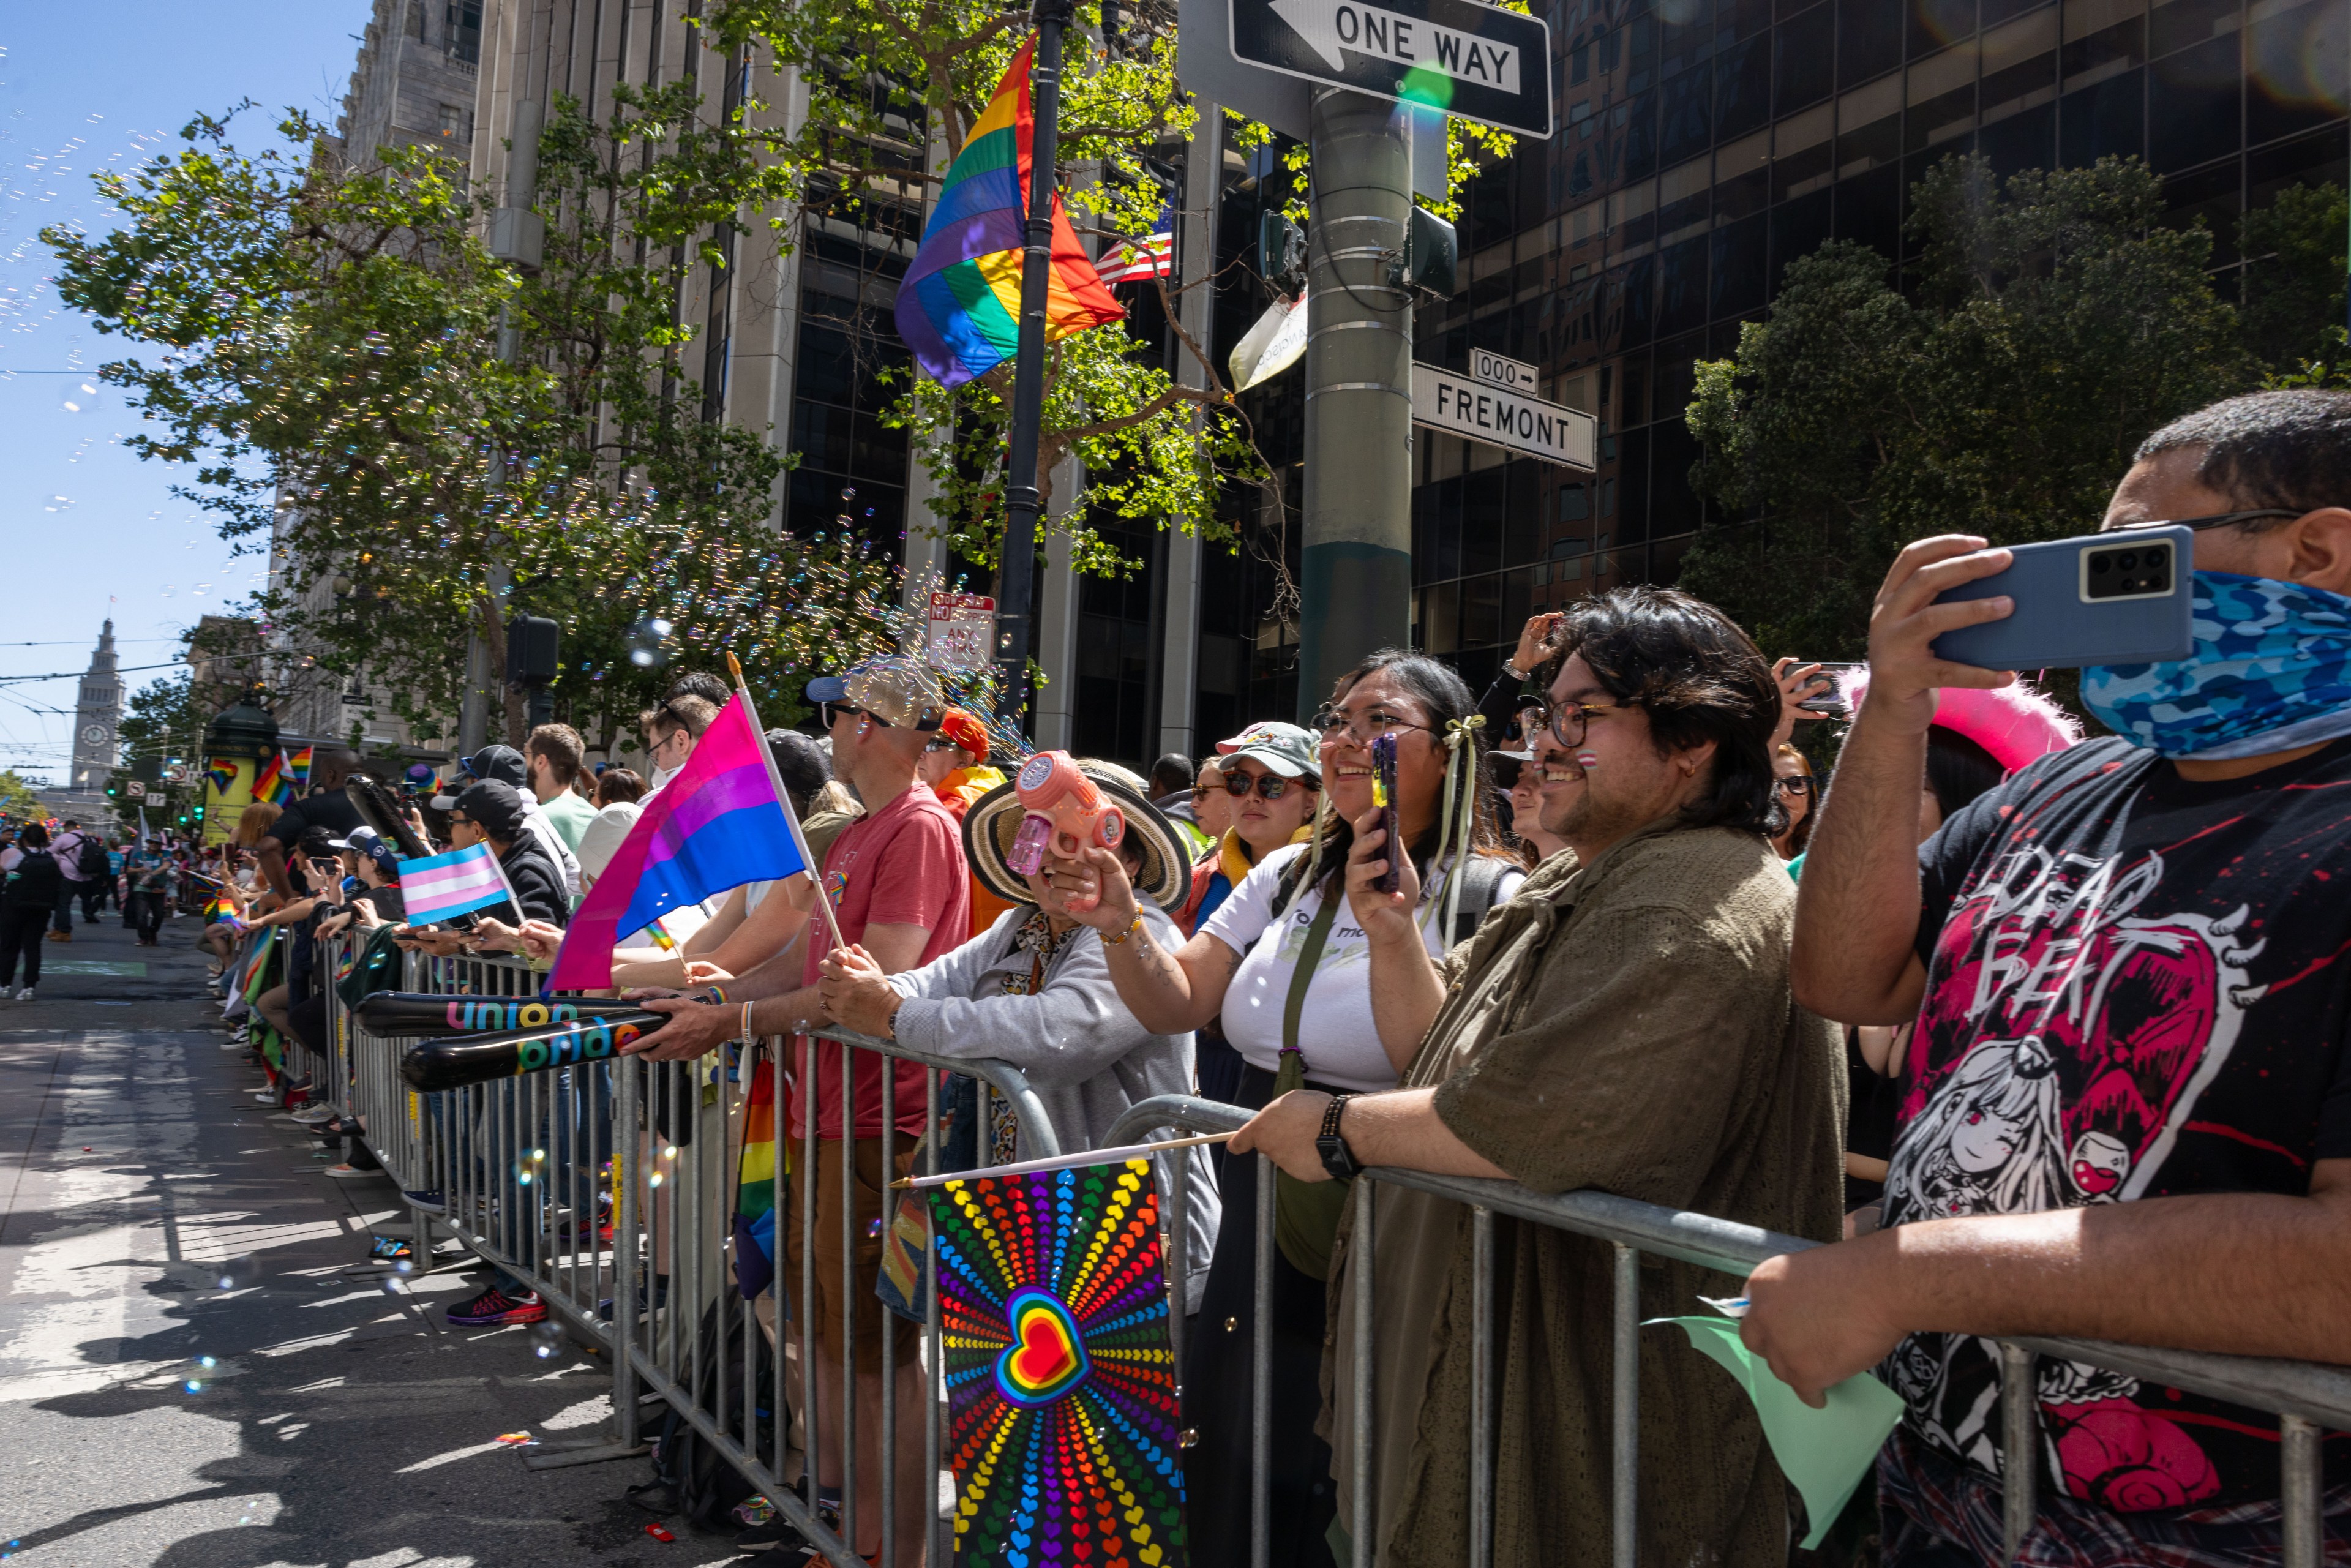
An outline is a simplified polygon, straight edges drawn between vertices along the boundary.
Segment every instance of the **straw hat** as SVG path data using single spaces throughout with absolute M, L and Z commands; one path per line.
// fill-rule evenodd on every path
M 1123 811 L 1128 837 L 1141 851 L 1142 867 L 1134 880 L 1139 896 L 1150 898 L 1165 911 L 1179 907 L 1190 892 L 1189 860 L 1171 822 L 1147 798 L 1145 781 L 1113 764 L 1082 759 L 1078 766 Z M 967 858 L 982 885 L 1001 899 L 1024 905 L 1037 902 L 1026 879 L 1014 873 L 1006 861 L 1026 813 L 1010 781 L 982 795 L 970 807 L 962 824 Z

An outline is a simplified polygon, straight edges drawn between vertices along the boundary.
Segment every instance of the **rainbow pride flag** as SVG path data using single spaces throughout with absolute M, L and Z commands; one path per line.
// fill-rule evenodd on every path
M 736 1242 L 734 1261 L 738 1284 L 745 1298 L 755 1298 L 768 1289 L 774 1278 L 777 1145 L 775 1139 L 774 1076 L 773 1062 L 763 1055 L 756 1065 L 745 1105 L 733 1229 Z
M 314 747 L 307 746 L 286 758 L 283 771 L 291 781 L 294 789 L 297 793 L 306 789 L 314 756 Z
M 611 956 L 620 936 L 644 928 L 673 909 L 754 881 L 778 880 L 807 869 L 797 832 L 741 693 L 737 693 L 699 740 L 683 771 L 653 797 L 571 920 L 547 984 L 548 991 L 601 988 L 611 985 Z
M 257 768 L 252 789 L 253 799 L 257 801 L 282 805 L 294 797 L 294 786 L 285 772 L 284 754 L 273 750 Z
M 946 389 L 957 386 L 1011 359 L 1017 349 L 1025 206 L 1030 187 L 1033 139 L 1032 38 L 1019 50 L 947 173 L 920 245 L 898 293 L 895 308 L 898 331 L 922 369 Z M 1051 265 L 1045 339 L 1052 342 L 1124 315 L 1081 245 L 1056 190 L 1052 199 Z

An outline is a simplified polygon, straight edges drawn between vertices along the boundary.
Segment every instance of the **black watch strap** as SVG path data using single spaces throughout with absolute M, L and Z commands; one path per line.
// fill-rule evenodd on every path
M 1324 1167 L 1335 1180 L 1351 1180 L 1360 1172 L 1340 1130 L 1344 1107 L 1353 1096 L 1343 1093 L 1332 1096 L 1327 1106 L 1316 1141 L 1317 1151 Z

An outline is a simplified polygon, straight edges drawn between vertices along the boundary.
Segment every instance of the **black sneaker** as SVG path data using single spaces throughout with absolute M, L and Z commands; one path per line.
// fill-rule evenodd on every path
M 533 1322 L 545 1320 L 549 1311 L 535 1292 L 511 1298 L 493 1286 L 467 1302 L 448 1309 L 444 1317 L 452 1326 L 486 1326 L 516 1322 Z

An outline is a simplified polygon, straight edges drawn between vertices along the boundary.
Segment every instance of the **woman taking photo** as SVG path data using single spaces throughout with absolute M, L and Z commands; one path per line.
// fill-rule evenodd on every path
M 1171 955 L 1151 935 L 1119 858 L 1101 850 L 1056 868 L 1047 906 L 1101 931 L 1118 997 L 1152 1032 L 1175 1034 L 1217 1023 L 1244 1061 L 1233 1103 L 1252 1110 L 1298 1086 L 1366 1092 L 1394 1087 L 1405 1063 L 1388 1055 L 1373 1023 L 1367 944 L 1343 897 L 1343 872 L 1355 825 L 1374 808 L 1372 743 L 1384 735 L 1396 740 L 1398 832 L 1425 876 L 1419 921 L 1430 953 L 1441 954 L 1515 889 L 1524 874 L 1498 842 L 1472 695 L 1452 669 L 1423 656 L 1389 649 L 1343 674 L 1317 727 L 1325 810 L 1313 841 L 1265 853 L 1225 902 Z M 1200 1435 L 1186 1463 L 1191 1558 L 1205 1564 L 1250 1562 L 1253 1416 L 1251 1390 L 1258 1160 L 1234 1159 L 1223 1166 L 1222 1224 L 1196 1327 L 1186 1338 L 1186 1425 Z M 1333 1514 L 1329 1448 L 1315 1436 L 1329 1255 L 1343 1186 L 1282 1183 L 1278 1191 L 1271 1302 L 1270 1559 L 1273 1568 L 1327 1568 L 1332 1560 L 1325 1534 Z

